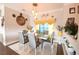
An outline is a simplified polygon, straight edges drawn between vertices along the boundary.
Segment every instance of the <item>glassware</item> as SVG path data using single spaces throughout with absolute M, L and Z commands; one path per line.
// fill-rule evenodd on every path
M 63 34 L 62 30 L 61 32 L 60 30 L 58 33 L 58 37 L 59 35 L 61 37 Z

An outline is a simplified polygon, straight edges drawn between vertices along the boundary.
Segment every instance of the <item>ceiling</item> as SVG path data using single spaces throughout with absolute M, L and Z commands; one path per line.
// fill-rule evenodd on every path
M 58 9 L 63 7 L 64 4 L 62 3 L 38 3 L 37 10 L 39 12 L 47 11 L 52 10 Z M 5 6 L 13 9 L 17 9 L 19 11 L 32 11 L 33 7 L 32 3 L 8 3 L 10 4 L 5 4 Z

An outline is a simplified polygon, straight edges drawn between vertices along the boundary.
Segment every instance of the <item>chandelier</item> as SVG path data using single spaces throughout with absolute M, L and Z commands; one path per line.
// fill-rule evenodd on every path
M 32 13 L 34 18 L 36 19 L 38 15 L 37 10 L 37 8 L 38 4 L 36 3 L 31 4 L 33 5 L 33 8 Z

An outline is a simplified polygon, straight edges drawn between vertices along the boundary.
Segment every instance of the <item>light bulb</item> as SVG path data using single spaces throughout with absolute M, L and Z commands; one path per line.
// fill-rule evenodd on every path
M 33 17 L 35 15 L 35 11 L 33 9 L 32 11 Z

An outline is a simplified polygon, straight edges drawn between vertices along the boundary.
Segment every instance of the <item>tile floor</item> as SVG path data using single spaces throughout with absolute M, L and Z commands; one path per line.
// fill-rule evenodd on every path
M 34 55 L 35 53 L 35 51 L 33 50 L 31 50 L 30 46 L 29 48 L 29 43 L 24 44 L 16 43 L 17 44 L 10 45 L 9 48 L 10 48 L 16 52 L 21 55 Z M 41 48 L 41 44 L 38 48 L 37 46 L 36 53 L 36 55 L 56 55 L 56 49 L 57 51 L 56 47 L 57 49 L 57 44 L 52 44 L 54 45 L 51 50 L 49 44 L 48 44 L 44 47 L 44 51 L 42 50 L 41 50 L 40 46 Z M 54 47 L 54 48 L 53 49 L 53 47 Z

